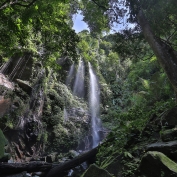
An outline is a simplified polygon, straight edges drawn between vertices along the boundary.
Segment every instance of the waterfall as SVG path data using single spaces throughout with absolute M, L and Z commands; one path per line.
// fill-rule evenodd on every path
M 19 70 L 23 62 L 25 57 L 23 57 L 19 58 L 19 59 L 12 71 L 9 75 L 9 80 L 11 80 L 12 82 L 12 80 L 15 76 L 17 74 L 18 68 Z
M 76 76 L 74 84 L 73 94 L 77 96 L 82 98 L 83 96 L 84 98 L 84 80 L 85 70 L 84 63 L 81 59 L 79 62 L 79 66 L 78 67 Z
M 0 69 L 0 73 L 5 74 L 6 74 L 7 69 L 9 66 L 12 60 L 12 58 L 9 59 L 9 60 L 2 65 Z
M 71 85 L 74 73 L 74 65 L 73 63 L 70 67 L 70 69 L 66 80 L 66 84 L 69 88 L 69 85 L 71 88 Z
M 99 117 L 100 106 L 99 93 L 99 88 L 96 76 L 94 73 L 90 63 L 89 64 L 89 74 L 90 78 L 89 91 L 89 104 L 91 116 L 92 131 L 93 143 L 92 148 L 96 147 L 100 141 L 100 137 L 99 136 L 98 131 L 101 127 L 101 123 Z

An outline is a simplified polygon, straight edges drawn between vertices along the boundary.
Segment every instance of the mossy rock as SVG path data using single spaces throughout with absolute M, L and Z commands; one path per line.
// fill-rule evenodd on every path
M 165 142 L 158 142 L 151 144 L 147 145 L 146 147 L 146 151 L 156 151 L 160 152 L 164 154 L 173 160 L 177 161 L 177 140 L 173 141 Z
M 100 168 L 97 166 L 93 164 L 84 172 L 84 174 L 80 177 L 99 177 L 97 176 L 102 177 L 113 177 L 109 172 L 101 168 Z
M 29 84 L 28 82 L 18 79 L 16 79 L 16 81 L 18 84 L 21 89 L 22 87 L 22 91 L 23 90 L 28 94 L 30 95 L 32 92 L 32 88 Z
M 177 127 L 175 127 L 175 128 L 162 131 L 161 134 L 162 141 L 166 142 L 170 141 L 177 140 Z
M 147 177 L 168 177 L 172 176 L 173 177 L 177 176 L 177 164 L 173 161 L 167 157 L 167 156 L 160 152 L 154 151 L 148 151 L 143 157 L 141 161 L 139 169 L 141 174 L 146 176 Z

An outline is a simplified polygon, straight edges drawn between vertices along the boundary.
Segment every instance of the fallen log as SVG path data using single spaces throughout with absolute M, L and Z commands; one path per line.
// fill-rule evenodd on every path
M 52 164 L 50 163 L 43 162 L 39 161 L 33 161 L 35 162 L 19 163 L 7 163 L 1 162 L 0 165 L 0 176 L 2 175 L 9 174 L 13 174 L 23 172 L 23 171 L 32 172 L 47 171 L 51 169 L 52 168 Z
M 0 176 L 2 175 L 6 175 L 18 173 L 25 171 L 29 172 L 40 172 L 38 171 L 44 172 L 48 172 L 47 175 L 47 177 L 59 176 L 57 174 L 64 172 L 73 168 L 77 166 L 95 156 L 97 152 L 97 148 L 95 148 L 85 153 L 80 155 L 73 159 L 67 162 L 60 164 L 56 164 L 48 163 L 40 161 L 36 161 L 23 163 L 9 163 L 1 162 L 0 165 Z
M 61 164 L 47 163 L 43 161 L 37 161 L 22 163 L 7 163 L 1 162 L 0 165 L 0 176 L 2 175 L 19 173 L 24 171 L 31 172 L 39 172 L 39 171 L 47 173 L 46 176 L 47 177 L 58 177 L 58 175 L 71 169 L 83 163 L 84 162 L 94 158 L 96 155 L 100 146 L 104 146 L 105 145 L 109 142 L 113 141 L 115 139 L 108 139 L 108 140 L 96 147 L 91 150 L 84 153 L 69 161 L 65 162 Z
M 90 159 L 96 156 L 98 149 L 98 147 L 97 147 L 95 148 L 94 148 L 91 150 L 85 153 L 80 155 L 73 159 L 69 161 L 55 166 L 54 168 L 50 169 L 51 170 L 47 173 L 46 177 L 58 177 L 61 173 L 71 169 L 77 166 Z

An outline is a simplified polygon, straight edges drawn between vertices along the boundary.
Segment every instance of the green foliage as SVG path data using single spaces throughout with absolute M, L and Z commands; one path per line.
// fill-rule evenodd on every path
M 140 160 L 134 158 L 129 152 L 125 152 L 124 155 L 124 156 L 121 161 L 121 162 L 123 166 L 122 171 L 122 176 L 124 177 L 133 176 L 138 168 L 139 166 Z M 125 155 L 128 154 L 130 155 Z
M 52 66 L 57 69 L 59 69 L 56 64 L 56 60 L 63 55 L 71 56 L 75 59 L 77 57 L 76 50 L 76 43 L 78 42 L 78 38 L 73 29 L 72 30 L 67 21 L 69 21 L 69 14 L 70 6 L 68 2 L 51 0 L 53 1 L 44 0 L 46 1 L 36 1 L 26 8 L 22 6 L 15 2 L 10 4 L 6 3 L 3 7 L 0 12 L 0 20 L 1 24 L 0 33 L 2 34 L 0 37 L 0 48 L 1 54 L 4 58 L 13 56 L 15 53 L 29 51 L 36 55 L 38 59 L 42 60 L 43 64 Z
M 80 5 L 82 11 L 81 13 L 84 17 L 83 19 L 88 25 L 91 32 L 95 33 L 99 33 L 103 30 L 107 31 L 108 29 L 108 16 L 106 15 L 104 15 L 105 9 L 100 8 L 94 3 L 91 1 L 84 0 L 80 1 L 81 5 L 81 7 Z M 99 0 L 98 4 L 105 5 L 108 9 L 108 2 L 110 1 L 104 0 Z

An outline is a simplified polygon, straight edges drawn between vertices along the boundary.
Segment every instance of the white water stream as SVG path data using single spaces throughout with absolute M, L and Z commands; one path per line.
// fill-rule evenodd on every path
M 70 69 L 68 75 L 66 79 L 66 85 L 70 87 L 71 87 L 72 79 L 73 81 L 74 73 L 75 66 L 73 63 L 70 67 Z
M 81 98 L 83 98 L 85 93 L 84 90 L 84 84 L 85 68 L 84 63 L 81 59 L 79 62 L 79 64 L 76 75 L 75 81 L 74 83 L 73 94 Z
M 100 141 L 100 139 L 98 131 L 100 130 L 101 126 L 100 117 L 99 119 L 100 105 L 100 101 L 99 94 L 100 92 L 97 79 L 96 76 L 93 71 L 91 64 L 89 62 L 89 74 L 90 78 L 89 97 L 89 104 L 91 116 L 92 131 L 93 143 L 92 148 L 96 147 Z

